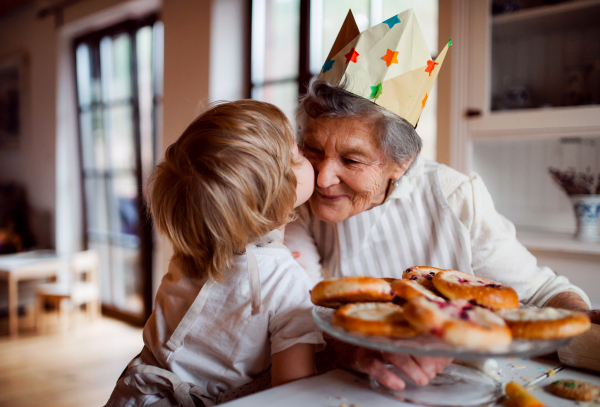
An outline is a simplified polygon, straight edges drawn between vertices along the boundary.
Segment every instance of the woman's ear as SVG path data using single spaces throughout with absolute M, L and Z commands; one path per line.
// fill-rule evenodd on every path
M 410 166 L 413 160 L 412 156 L 409 160 L 407 160 L 401 165 L 394 163 L 394 166 L 392 172 L 390 176 L 391 179 L 397 180 L 403 176 L 406 172 Z

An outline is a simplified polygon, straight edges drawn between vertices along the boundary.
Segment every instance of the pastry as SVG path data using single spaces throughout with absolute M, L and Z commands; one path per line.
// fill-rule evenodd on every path
M 435 288 L 444 296 L 452 300 L 461 299 L 474 301 L 479 305 L 485 306 L 494 309 L 509 309 L 518 308 L 519 302 L 517 293 L 511 288 L 500 284 L 494 281 L 463 272 L 452 270 L 444 270 L 434 275 L 432 281 Z
M 426 297 L 435 301 L 445 301 L 445 299 L 438 296 L 423 286 L 412 280 L 399 279 L 391 283 L 391 289 L 395 292 L 397 297 L 407 301 L 417 297 Z
M 369 335 L 377 335 L 393 337 L 410 337 L 418 334 L 418 330 L 406 321 L 402 307 L 391 303 L 371 303 L 356 303 L 344 305 L 335 311 L 332 320 L 332 324 L 343 328 L 348 331 L 358 332 Z
M 402 279 L 410 280 L 415 282 L 425 287 L 430 290 L 435 291 L 432 280 L 433 276 L 439 272 L 444 271 L 444 269 L 422 266 L 415 266 L 405 270 L 402 275 Z
M 436 301 L 423 297 L 417 297 L 409 301 L 404 308 L 405 318 L 417 329 L 439 337 L 450 344 L 471 349 L 488 350 L 505 349 L 511 342 L 511 332 L 502 319 L 491 311 L 463 300 L 447 301 Z
M 501 310 L 496 313 L 502 317 L 512 332 L 513 337 L 517 338 L 532 339 L 551 339 L 564 338 L 578 335 L 588 330 L 591 324 L 588 316 L 583 313 L 569 310 L 550 308 L 524 308 L 522 309 Z
M 379 278 L 364 276 L 356 276 L 352 277 L 346 277 L 321 281 L 315 286 L 311 292 L 311 300 L 316 305 L 332 308 L 336 308 L 344 304 L 354 302 L 391 302 L 395 295 L 391 288 L 390 284 L 384 280 Z
M 590 383 L 584 381 L 565 379 L 563 380 L 557 380 L 550 385 L 550 391 L 557 396 L 574 400 L 585 401 L 591 401 L 600 395 L 600 388 Z

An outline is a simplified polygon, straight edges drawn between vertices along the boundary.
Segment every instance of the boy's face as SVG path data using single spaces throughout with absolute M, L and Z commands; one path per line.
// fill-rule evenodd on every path
M 301 163 L 298 165 L 293 165 L 293 169 L 297 179 L 296 196 L 296 201 L 293 208 L 295 208 L 306 202 L 311 196 L 314 190 L 315 174 L 312 166 L 310 163 L 299 150 L 298 145 L 295 144 L 293 152 L 295 161 Z

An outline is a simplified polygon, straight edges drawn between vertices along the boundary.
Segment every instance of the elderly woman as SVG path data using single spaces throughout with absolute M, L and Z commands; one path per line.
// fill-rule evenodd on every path
M 315 282 L 323 278 L 359 275 L 400 278 L 404 269 L 418 265 L 460 270 L 497 281 L 514 288 L 522 303 L 589 311 L 589 299 L 583 291 L 546 267 L 539 267 L 534 256 L 517 241 L 513 224 L 496 212 L 491 198 L 481 178 L 475 174 L 466 176 L 444 165 L 419 158 L 422 143 L 413 126 L 400 117 L 370 101 L 322 81 L 315 81 L 301 101 L 297 112 L 298 138 L 306 156 L 315 169 L 315 190 L 307 205 L 301 208 L 299 218 L 287 227 L 285 242 L 290 249 L 300 253 L 299 260 Z M 339 343 L 330 343 L 329 351 L 333 364 L 368 373 L 391 388 L 404 388 L 403 381 L 385 368 L 386 363 L 394 364 L 419 384 L 425 384 L 445 367 L 448 360 L 379 353 Z

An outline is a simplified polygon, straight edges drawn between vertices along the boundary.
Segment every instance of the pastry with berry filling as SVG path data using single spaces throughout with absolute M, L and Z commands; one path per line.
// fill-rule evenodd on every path
M 503 319 L 491 311 L 463 300 L 445 301 L 434 301 L 424 297 L 418 297 L 409 301 L 404 308 L 405 318 L 417 329 L 441 338 L 447 343 L 469 349 L 484 350 L 503 350 L 510 345 L 512 338 L 510 329 L 505 324 Z
M 440 272 L 446 270 L 433 267 L 419 266 L 415 266 L 405 270 L 402 275 L 402 279 L 413 281 L 419 284 L 432 291 L 436 291 L 435 290 L 432 280 L 434 275 Z
M 437 301 L 445 301 L 445 299 L 436 295 L 431 291 L 419 284 L 412 280 L 398 279 L 391 283 L 391 289 L 395 292 L 397 297 L 403 300 L 407 301 L 417 297 L 425 297 Z
M 343 328 L 348 331 L 358 332 L 368 335 L 376 335 L 392 337 L 411 337 L 416 335 L 420 332 L 405 320 L 402 307 L 391 303 L 352 303 L 343 306 L 336 310 L 332 318 L 332 324 Z
M 358 302 L 391 302 L 395 295 L 389 283 L 383 279 L 366 276 L 356 276 L 352 277 L 345 277 L 337 279 L 331 279 L 322 281 L 315 286 L 311 291 L 311 300 L 316 305 L 332 308 L 336 308 L 347 303 Z
M 502 317 L 512 332 L 513 337 L 527 339 L 552 339 L 565 338 L 578 335 L 585 332 L 590 328 L 591 324 L 589 317 L 585 314 L 581 312 L 552 308 L 548 307 L 546 308 L 529 308 L 505 310 L 497 311 L 497 314 Z
M 463 272 L 452 270 L 446 270 L 438 273 L 432 279 L 434 287 L 444 296 L 452 300 L 461 299 L 474 301 L 478 304 L 495 310 L 500 309 L 512 309 L 520 307 L 517 293 L 511 288 L 500 284 L 494 281 Z

